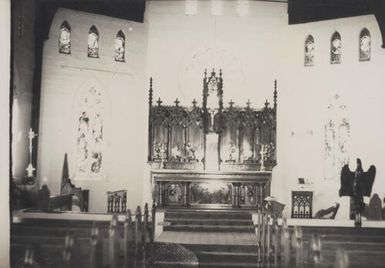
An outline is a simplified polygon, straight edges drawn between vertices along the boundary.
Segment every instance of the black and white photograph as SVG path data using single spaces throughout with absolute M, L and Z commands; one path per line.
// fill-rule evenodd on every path
M 0 56 L 1 60 L 0 77 L 0 157 L 1 219 L 0 268 L 210 268 L 240 268 L 244 267 L 273 268 L 379 268 L 385 266 L 385 0 L 376 0 L 0 0 Z

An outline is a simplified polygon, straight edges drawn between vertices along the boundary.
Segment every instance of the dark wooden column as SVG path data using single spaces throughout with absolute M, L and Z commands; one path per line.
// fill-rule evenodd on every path
M 158 188 L 157 196 L 158 198 L 158 205 L 159 207 L 164 206 L 164 182 L 159 181 L 157 182 Z
M 265 193 L 266 194 L 264 189 L 265 187 L 265 183 L 257 183 L 256 186 L 256 196 L 257 202 L 256 200 L 257 205 L 262 205 L 263 201 L 265 197 Z
M 167 128 L 167 161 L 170 161 L 171 157 L 172 141 L 172 127 L 169 125 Z
M 153 134 L 152 115 L 152 105 L 153 95 L 152 82 L 152 78 L 151 76 L 150 81 L 149 98 L 148 102 L 149 108 L 148 130 L 148 161 L 152 161 L 153 157 L 153 142 L 154 142 L 153 138 Z
M 261 183 L 260 186 L 261 201 L 261 205 L 262 204 L 266 196 L 265 189 L 265 185 L 266 185 L 265 183 Z
M 184 138 L 183 149 L 183 155 L 186 159 L 187 157 L 187 144 L 189 141 L 188 139 L 189 135 L 188 130 L 188 126 L 183 126 L 183 134 Z
M 242 184 L 238 183 L 232 183 L 233 187 L 234 187 L 233 192 L 232 206 L 235 208 L 239 208 L 240 206 L 240 185 Z
M 189 185 L 190 187 L 190 182 L 184 182 L 182 183 L 183 187 L 183 193 L 182 202 L 182 206 L 189 207 L 190 205 L 190 190 Z

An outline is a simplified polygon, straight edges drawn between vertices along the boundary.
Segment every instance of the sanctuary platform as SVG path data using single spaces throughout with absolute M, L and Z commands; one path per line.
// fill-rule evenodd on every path
M 260 245 L 258 241 L 258 215 L 255 210 L 238 208 L 204 209 L 192 208 L 186 209 L 176 208 L 158 209 L 156 218 L 163 221 L 157 223 L 157 235 L 155 239 L 155 267 L 258 267 L 258 249 Z M 350 263 L 348 267 L 367 267 L 368 262 L 373 267 L 382 267 L 385 260 L 385 222 L 363 221 L 362 228 L 354 228 L 354 220 L 349 220 L 287 219 L 287 224 L 291 233 L 294 233 L 294 229 L 300 227 L 302 231 L 301 241 L 303 248 L 303 253 L 300 260 L 302 267 L 313 267 L 308 260 L 312 237 L 319 236 L 322 242 L 322 247 L 321 251 L 323 267 L 333 267 L 336 257 L 336 251 L 342 249 L 348 254 Z M 282 219 L 278 219 L 278 224 L 282 226 Z

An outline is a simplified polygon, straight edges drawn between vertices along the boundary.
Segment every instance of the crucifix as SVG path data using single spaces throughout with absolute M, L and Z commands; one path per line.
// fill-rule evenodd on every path
M 28 133 L 29 143 L 29 163 L 27 168 L 26 169 L 27 173 L 27 177 L 33 177 L 33 173 L 35 170 L 35 169 L 32 164 L 32 150 L 33 148 L 32 143 L 33 139 L 37 136 L 32 130 L 32 128 L 31 127 Z

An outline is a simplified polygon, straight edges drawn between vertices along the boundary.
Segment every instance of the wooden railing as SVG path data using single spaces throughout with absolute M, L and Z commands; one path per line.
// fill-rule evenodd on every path
M 88 267 L 92 268 L 101 267 L 106 267 L 113 268 L 122 267 L 126 268 L 131 267 L 152 267 L 153 253 L 155 210 L 154 204 L 151 212 L 146 204 L 143 211 L 138 206 L 134 215 L 128 209 L 125 214 L 124 219 L 116 214 L 112 215 L 110 223 L 104 222 L 100 222 L 86 223 L 78 221 L 68 221 L 64 220 L 59 223 L 57 219 L 50 223 L 49 220 L 45 220 L 44 224 L 33 224 L 33 218 L 25 222 L 23 227 L 23 222 L 13 225 L 11 241 L 12 245 L 11 254 L 12 267 L 38 267 Z M 62 248 L 58 254 L 57 250 L 58 248 Z M 32 232 L 33 228 L 37 232 Z M 66 236 L 61 236 L 64 232 Z
M 125 190 L 120 190 L 118 191 L 108 191 L 107 194 L 107 212 L 110 213 L 126 213 L 127 205 L 127 191 Z

